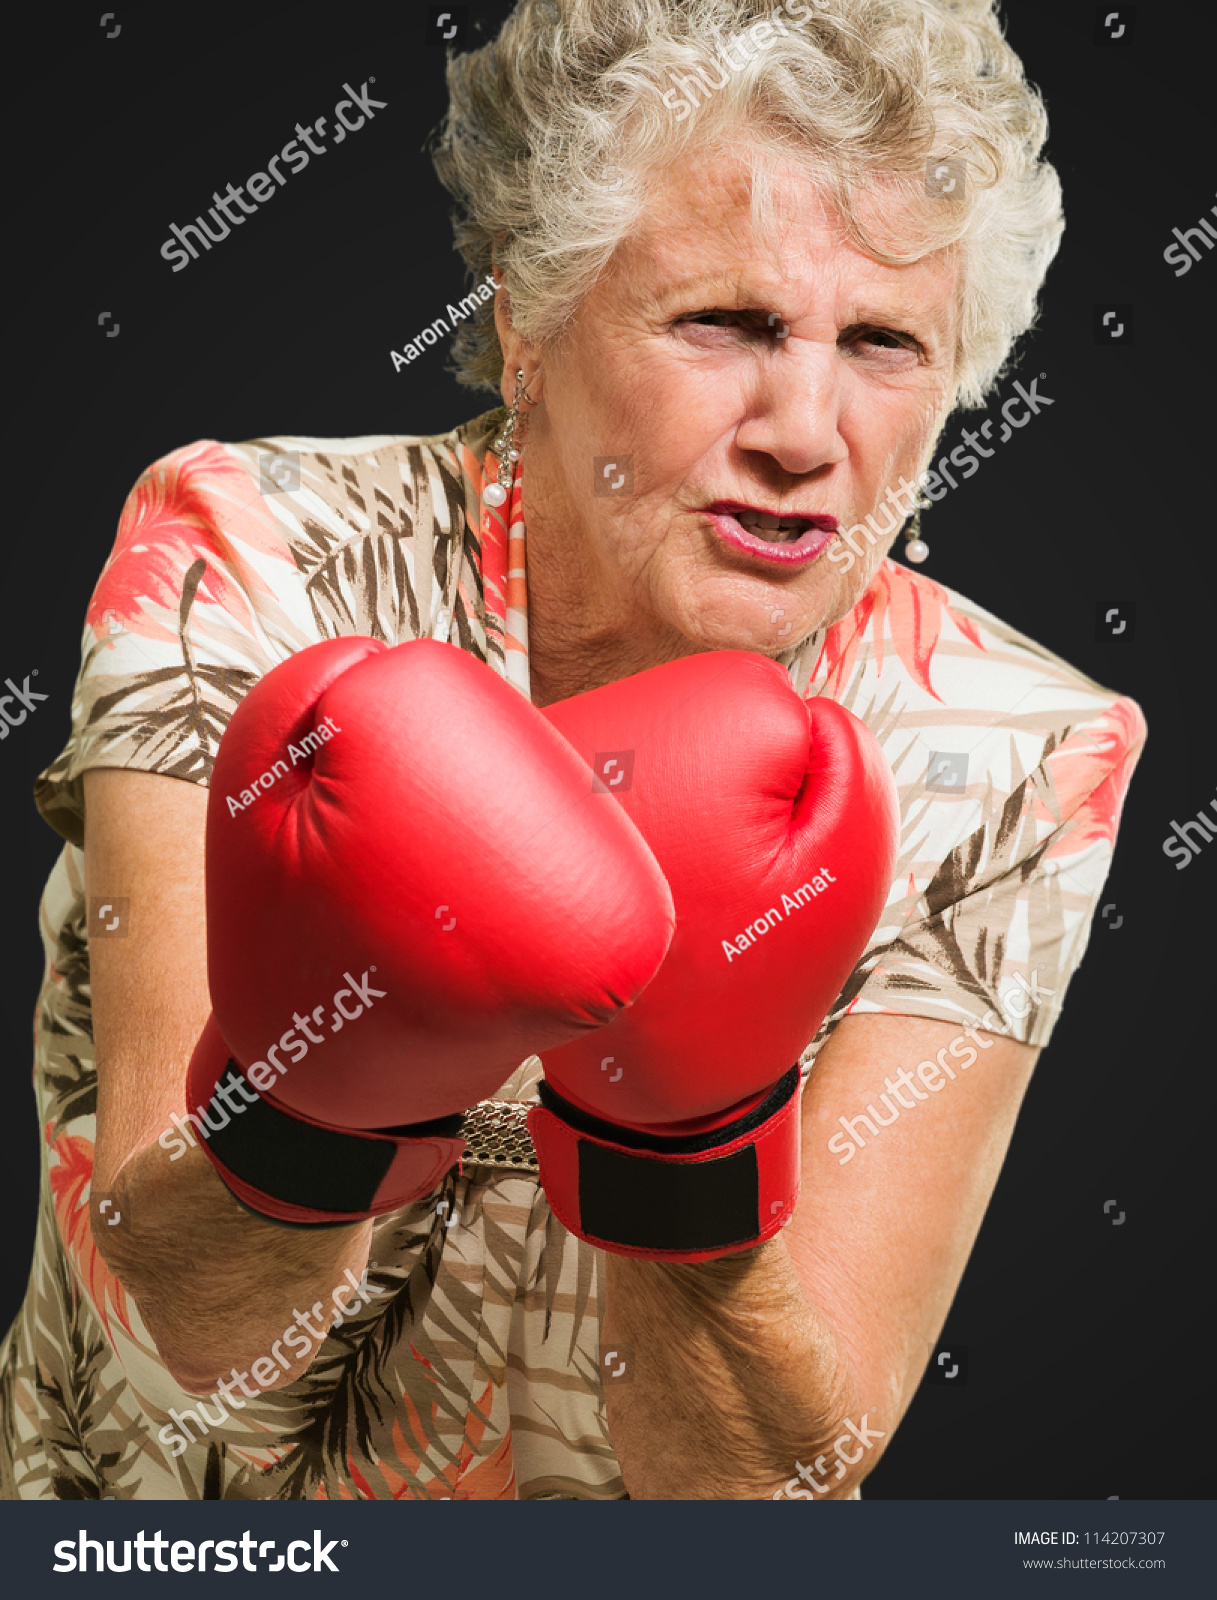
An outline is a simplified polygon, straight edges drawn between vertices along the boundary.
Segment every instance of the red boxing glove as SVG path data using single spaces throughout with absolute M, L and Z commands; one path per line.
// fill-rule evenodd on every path
M 221 742 L 212 779 L 206 834 L 208 957 L 213 1014 L 191 1061 L 187 1099 L 206 1117 L 208 1154 L 231 1191 L 250 1208 L 277 1220 L 313 1224 L 382 1214 L 430 1192 L 461 1154 L 460 1113 L 495 1091 L 526 1056 L 601 1027 L 640 992 L 661 962 L 675 925 L 671 896 L 653 856 L 628 816 L 592 793 L 587 767 L 537 711 L 490 669 L 455 648 L 423 640 L 389 648 L 369 638 L 347 638 L 306 648 L 274 669 L 242 700 Z
M 678 925 L 663 967 L 639 999 L 598 1033 L 542 1052 L 546 1078 L 529 1122 L 549 1203 L 570 1232 L 611 1252 L 672 1261 L 698 1261 L 730 1253 L 769 1239 L 792 1213 L 799 1190 L 799 1059 L 869 942 L 885 905 L 895 867 L 899 815 L 893 779 L 878 743 L 856 717 L 828 699 L 801 700 L 781 666 L 756 653 L 716 652 L 688 657 L 553 705 L 545 713 L 595 771 L 637 825 L 669 879 Z

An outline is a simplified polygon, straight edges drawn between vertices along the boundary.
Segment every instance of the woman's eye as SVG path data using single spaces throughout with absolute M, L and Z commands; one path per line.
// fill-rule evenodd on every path
M 707 308 L 678 317 L 678 325 L 720 329 L 733 332 L 747 340 L 776 341 L 789 337 L 789 326 L 778 312 L 770 312 L 757 308 Z M 839 344 L 845 354 L 865 355 L 869 350 L 904 352 L 915 358 L 921 351 L 921 344 L 912 334 L 880 327 L 855 327 L 843 329 L 839 336 Z
M 683 323 L 718 328 L 735 329 L 749 336 L 772 336 L 787 326 L 777 312 L 770 313 L 757 309 L 731 308 L 709 308 L 680 318 Z
M 884 349 L 915 350 L 917 344 L 910 336 L 896 333 L 883 328 L 869 328 L 854 331 L 846 335 L 843 342 L 862 345 L 869 344 Z
M 709 326 L 736 326 L 747 322 L 754 314 L 740 309 L 718 308 L 709 308 L 692 314 L 683 320 Z

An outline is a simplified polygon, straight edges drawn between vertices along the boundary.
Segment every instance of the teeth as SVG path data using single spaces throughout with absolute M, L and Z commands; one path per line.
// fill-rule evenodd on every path
M 753 511 L 737 512 L 737 520 L 750 531 L 768 542 L 782 542 L 800 537 L 804 526 L 803 521 L 784 521 L 772 515 Z

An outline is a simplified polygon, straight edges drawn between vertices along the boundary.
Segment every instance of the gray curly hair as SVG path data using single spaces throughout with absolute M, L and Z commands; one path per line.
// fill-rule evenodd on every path
M 1016 340 L 1034 323 L 1037 295 L 1063 231 L 1059 180 L 1040 154 L 1047 134 L 1044 105 L 1003 36 L 991 0 L 594 0 L 519 0 L 495 41 L 448 60 L 449 110 L 431 151 L 439 177 L 456 201 L 455 242 L 475 278 L 501 267 L 518 333 L 542 350 L 556 341 L 647 202 L 646 176 L 691 149 L 749 148 L 755 213 L 769 212 L 775 162 L 797 162 L 816 176 L 857 246 L 890 265 L 910 262 L 935 249 L 952 248 L 960 268 L 960 320 L 953 403 L 978 407 L 1002 374 Z M 456 333 L 453 370 L 464 385 L 498 390 L 504 361 L 489 300 Z M 963 198 L 926 200 L 927 161 L 963 161 Z M 890 223 L 880 238 L 873 203 L 881 183 Z

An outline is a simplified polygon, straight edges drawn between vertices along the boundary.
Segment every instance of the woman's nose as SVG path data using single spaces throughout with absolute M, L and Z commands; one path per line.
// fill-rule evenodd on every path
M 844 398 L 838 351 L 787 334 L 785 341 L 762 361 L 746 398 L 746 414 L 736 432 L 736 443 L 741 449 L 769 454 L 787 473 L 798 477 L 845 459 L 849 451 L 838 429 Z

